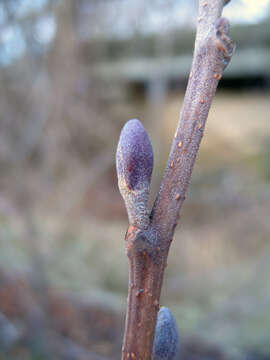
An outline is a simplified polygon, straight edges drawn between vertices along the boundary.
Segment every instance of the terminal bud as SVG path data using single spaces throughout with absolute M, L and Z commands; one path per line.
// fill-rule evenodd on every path
M 130 224 L 142 229 L 147 227 L 149 223 L 149 218 L 148 203 L 151 177 L 153 168 L 153 153 L 151 144 L 148 136 L 141 122 L 137 119 L 133 119 L 128 121 L 122 129 L 116 154 L 116 164 L 118 179 L 119 190 L 125 202 L 128 214 Z

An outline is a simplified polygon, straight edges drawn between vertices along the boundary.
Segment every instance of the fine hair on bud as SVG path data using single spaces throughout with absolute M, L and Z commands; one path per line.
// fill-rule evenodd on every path
M 153 348 L 153 360 L 176 360 L 179 353 L 179 337 L 177 325 L 175 320 L 169 309 L 163 306 L 158 313 L 157 321 L 155 331 L 154 343 Z
M 147 134 L 141 122 L 135 118 L 126 123 L 121 132 L 116 154 L 116 165 L 120 192 L 125 202 L 128 214 L 130 224 L 137 226 L 139 228 L 147 228 L 149 221 L 148 200 L 149 196 L 150 184 L 153 167 L 153 153 L 151 143 Z

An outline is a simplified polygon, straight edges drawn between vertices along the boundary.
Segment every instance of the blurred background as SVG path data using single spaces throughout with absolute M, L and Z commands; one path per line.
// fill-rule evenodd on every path
M 0 4 L 0 315 L 0 359 L 32 359 L 107 360 L 120 358 L 127 290 L 128 269 L 124 246 L 127 217 L 117 186 L 114 156 L 121 127 L 129 118 L 140 118 L 149 133 L 154 148 L 155 164 L 152 186 L 152 201 L 158 189 L 178 119 L 191 62 L 197 15 L 197 1 L 171 0 L 34 0 L 2 0 Z M 237 43 L 237 50 L 219 85 L 211 110 L 189 189 L 169 257 L 161 303 L 171 309 L 178 323 L 181 339 L 181 359 L 194 360 L 201 359 L 270 360 L 270 86 L 270 0 L 233 0 L 223 11 L 232 23 L 231 36 Z

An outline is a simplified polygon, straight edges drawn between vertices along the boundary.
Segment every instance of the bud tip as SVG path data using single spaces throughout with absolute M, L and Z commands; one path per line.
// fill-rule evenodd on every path
M 177 358 L 179 351 L 179 337 L 177 325 L 175 320 L 169 309 L 165 307 L 163 307 L 159 310 L 158 314 L 155 332 L 154 344 L 153 349 L 154 360 L 174 360 Z

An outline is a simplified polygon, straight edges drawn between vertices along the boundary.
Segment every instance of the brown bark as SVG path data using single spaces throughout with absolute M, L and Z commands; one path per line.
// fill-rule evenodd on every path
M 152 347 L 164 271 L 166 266 L 168 252 L 179 216 L 180 209 L 184 201 L 187 188 L 191 175 L 195 160 L 204 131 L 206 121 L 211 103 L 221 76 L 231 57 L 234 49 L 234 44 L 228 37 L 229 24 L 227 20 L 220 17 L 224 4 L 224 0 L 216 0 L 208 1 L 199 0 L 199 15 L 193 62 L 179 123 L 173 142 L 171 151 L 159 193 L 150 216 L 150 222 L 147 229 L 140 229 L 130 224 L 126 236 L 126 248 L 129 261 L 129 286 L 125 333 L 122 351 L 122 359 L 150 360 L 152 355 Z

